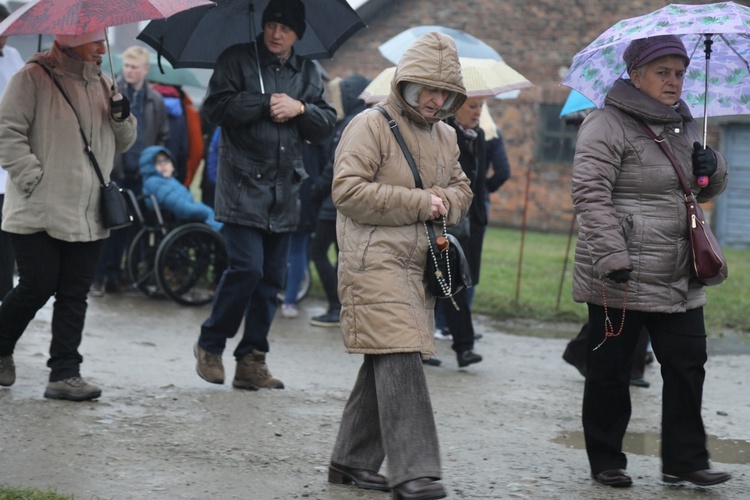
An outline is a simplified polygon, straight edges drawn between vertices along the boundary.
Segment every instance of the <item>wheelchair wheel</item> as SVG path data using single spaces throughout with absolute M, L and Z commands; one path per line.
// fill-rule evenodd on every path
M 311 287 L 311 281 L 310 264 L 305 269 L 298 293 L 297 294 L 295 302 L 297 303 L 304 299 L 308 293 Z M 280 303 L 283 303 L 285 298 L 285 290 L 281 290 L 277 295 L 277 298 Z
M 129 246 L 127 256 L 127 268 L 132 282 L 141 292 L 150 297 L 154 297 L 162 295 L 158 285 L 155 270 L 155 266 L 157 250 L 163 239 L 162 232 L 142 228 L 136 235 Z
M 179 304 L 193 306 L 205 305 L 211 302 L 218 283 L 227 265 L 227 256 L 223 238 L 213 228 L 201 223 L 192 223 L 177 227 L 165 236 L 157 251 L 155 269 L 157 283 L 164 293 Z

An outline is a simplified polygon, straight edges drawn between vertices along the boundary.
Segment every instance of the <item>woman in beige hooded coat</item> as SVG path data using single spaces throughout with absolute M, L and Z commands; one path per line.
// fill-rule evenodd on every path
M 364 361 L 345 409 L 329 471 L 329 481 L 388 491 L 393 488 L 393 498 L 437 499 L 445 496 L 441 478 L 437 433 L 421 359 L 433 356 L 434 299 L 427 290 L 423 278 L 428 245 L 424 222 L 446 216 L 448 225 L 454 225 L 467 214 L 472 198 L 469 182 L 458 162 L 459 151 L 454 129 L 440 121 L 454 114 L 466 98 L 455 42 L 448 36 L 432 33 L 421 36 L 400 59 L 388 98 L 378 104 L 394 119 L 418 168 L 424 189 L 417 188 L 410 168 L 385 117 L 376 110 L 368 110 L 353 119 L 345 131 L 336 152 L 332 196 L 338 212 L 337 231 L 339 246 L 339 296 L 342 304 L 341 327 L 348 352 L 364 354 Z M 387 455 L 390 481 L 377 472 Z

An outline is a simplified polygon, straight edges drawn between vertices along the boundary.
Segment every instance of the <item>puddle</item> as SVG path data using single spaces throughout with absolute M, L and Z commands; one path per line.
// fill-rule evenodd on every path
M 717 462 L 733 464 L 743 464 L 750 463 L 750 441 L 723 439 L 708 435 L 708 448 L 712 462 Z M 626 432 L 623 443 L 623 452 L 655 457 L 660 457 L 660 436 L 655 433 L 636 433 Z M 570 448 L 585 449 L 585 443 L 582 430 L 571 432 L 562 432 L 552 441 Z

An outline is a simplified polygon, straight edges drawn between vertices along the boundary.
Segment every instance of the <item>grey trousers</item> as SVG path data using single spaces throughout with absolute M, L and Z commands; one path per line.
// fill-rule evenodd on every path
M 429 394 L 420 353 L 397 353 L 396 354 L 366 355 L 352 391 L 344 410 L 338 435 L 332 455 L 332 461 L 350 468 L 378 471 L 387 455 L 389 485 L 393 487 L 410 480 L 425 477 L 441 479 L 441 469 L 437 433 Z

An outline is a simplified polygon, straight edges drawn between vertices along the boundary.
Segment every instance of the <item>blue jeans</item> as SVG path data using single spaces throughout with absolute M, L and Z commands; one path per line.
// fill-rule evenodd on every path
M 308 256 L 307 252 L 309 237 L 309 233 L 291 233 L 290 249 L 289 253 L 288 274 L 286 280 L 284 304 L 296 304 L 298 295 L 308 262 Z
M 47 366 L 51 369 L 49 381 L 53 382 L 80 375 L 79 369 L 83 359 L 78 351 L 81 341 L 87 307 L 87 294 L 92 283 L 103 240 L 88 242 L 68 242 L 52 238 L 45 231 L 26 235 L 16 234 L 10 235 L 15 252 L 19 275 L 19 284 L 9 292 L 0 305 L 0 356 L 8 356 L 12 354 L 18 341 L 30 322 L 51 297 L 55 297 L 51 325 L 52 335 Z
M 269 352 L 268 333 L 277 308 L 277 295 L 283 286 L 288 260 L 290 233 L 272 233 L 256 228 L 226 223 L 223 228 L 228 257 L 228 265 L 219 282 L 213 301 L 211 314 L 202 326 L 198 343 L 203 349 L 218 355 L 224 351 L 227 339 L 235 336 L 244 317 L 245 321 L 243 337 L 233 353 L 237 361 L 254 350 Z

